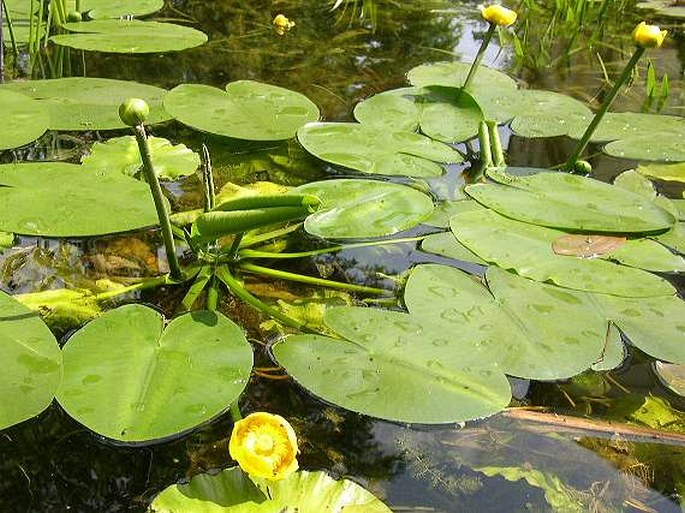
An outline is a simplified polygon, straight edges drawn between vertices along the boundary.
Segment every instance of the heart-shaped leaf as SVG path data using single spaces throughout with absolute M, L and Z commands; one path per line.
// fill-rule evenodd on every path
M 439 163 L 455 163 L 463 160 L 460 154 L 447 145 L 432 140 L 419 134 L 407 131 L 379 130 L 375 127 L 366 124 L 344 123 L 311 123 L 298 130 L 298 139 L 305 149 L 317 157 L 327 162 L 370 174 L 427 177 L 439 176 L 445 171 Z
M 185 432 L 221 414 L 236 400 L 246 385 L 252 367 L 252 350 L 240 327 L 221 314 L 199 310 L 176 318 L 164 329 L 164 319 L 158 312 L 141 305 L 127 305 L 110 311 L 88 324 L 71 337 L 63 349 L 64 377 L 57 395 L 58 401 L 71 416 L 102 436 L 126 442 L 138 442 L 164 438 Z
M 142 162 L 135 137 L 130 136 L 109 139 L 103 143 L 96 142 L 91 149 L 91 153 L 82 159 L 82 163 L 85 168 L 107 172 L 114 172 L 123 174 L 127 176 L 134 176 L 141 170 Z M 166 139 L 155 137 L 148 137 L 148 142 L 155 171 L 159 177 L 175 180 L 180 177 L 193 174 L 200 165 L 200 156 L 182 144 L 174 145 Z
M 297 192 L 317 196 L 322 203 L 318 211 L 308 216 L 304 226 L 307 232 L 318 237 L 335 239 L 354 238 L 369 238 L 387 236 L 411 228 L 430 216 L 433 210 L 433 203 L 430 197 L 420 191 L 403 185 L 367 180 L 352 180 L 340 179 L 310 183 L 296 188 Z
M 148 185 L 120 174 L 96 172 L 73 164 L 55 162 L 0 164 L 0 230 L 29 235 L 62 237 L 75 236 L 90 236 L 127 231 L 158 224 L 158 220 Z
M 0 92 L 5 89 L 21 93 L 40 101 L 48 110 L 50 115 L 49 130 L 105 130 L 126 128 L 118 114 L 119 105 L 126 99 L 132 97 L 145 99 L 151 110 L 148 123 L 153 124 L 168 120 L 170 116 L 162 108 L 162 99 L 166 91 L 160 88 L 130 81 L 96 78 L 75 78 L 66 78 L 17 82 L 1 85 Z
M 41 412 L 51 403 L 60 381 L 62 357 L 56 340 L 48 328 L 41 320 L 38 315 L 5 293 L 0 291 L 0 347 L 0 357 L 3 363 L 3 371 L 0 377 L 0 392 L 4 398 L 0 405 L 0 430 L 35 416 Z
M 67 23 L 61 26 L 71 33 L 52 36 L 50 41 L 58 45 L 83 50 L 110 53 L 137 54 L 142 53 L 158 53 L 178 51 L 199 46 L 207 42 L 207 35 L 193 28 L 167 23 L 120 18 L 121 19 L 105 19 L 92 21 Z
M 0 150 L 15 148 L 31 142 L 39 137 L 48 129 L 49 115 L 44 106 L 30 97 L 4 89 L 0 89 L 0 110 L 3 114 L 3 120 L 0 126 Z
M 195 84 L 182 84 L 171 90 L 165 100 L 165 108 L 180 122 L 202 131 L 233 138 L 249 140 L 282 140 L 294 137 L 298 128 L 309 122 L 318 120 L 319 110 L 308 98 L 296 92 L 276 86 L 248 80 L 243 80 L 227 84 L 225 92 L 210 86 Z

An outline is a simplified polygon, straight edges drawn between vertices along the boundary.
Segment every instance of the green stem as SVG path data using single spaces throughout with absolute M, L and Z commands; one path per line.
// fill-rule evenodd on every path
M 211 160 L 208 148 L 204 143 L 202 146 L 202 163 L 204 194 L 204 211 L 207 212 L 214 208 L 215 200 L 215 190 Z
M 182 280 L 182 274 L 176 253 L 171 224 L 165 201 L 159 181 L 154 170 L 147 138 L 144 127 L 142 123 L 134 127 L 135 134 L 139 150 L 143 164 L 143 170 L 151 191 L 161 228 L 166 252 L 172 278 L 179 281 Z
M 496 121 L 486 121 L 488 129 L 492 160 L 495 167 L 504 167 L 506 164 L 499 135 L 498 126 Z
M 241 247 L 244 248 L 251 246 L 289 234 L 295 231 L 301 227 L 303 223 L 296 223 L 296 224 L 265 233 L 252 236 L 245 236 L 241 242 Z
M 393 291 L 372 287 L 350 284 L 302 275 L 255 265 L 248 263 L 241 263 L 239 266 L 241 270 L 273 277 L 281 279 L 330 288 L 377 295 L 387 295 Z
M 495 32 L 497 25 L 491 22 L 489 28 L 486 33 L 465 81 L 462 87 L 463 90 L 468 92 L 470 86 L 478 68 L 484 56 L 486 50 Z
M 115 297 L 132 292 L 155 288 L 159 286 L 169 284 L 170 282 L 166 276 L 159 276 L 136 284 L 111 291 L 103 292 L 95 295 L 94 298 L 97 302 L 107 300 Z
M 236 234 L 228 252 L 228 256 L 230 260 L 235 260 L 242 241 L 244 236 L 244 232 L 239 232 L 241 233 Z
M 214 312 L 217 311 L 219 303 L 220 296 L 220 292 L 216 277 L 212 277 L 210 281 L 209 286 L 207 290 L 207 297 L 206 306 L 207 310 Z
M 619 91 L 623 85 L 629 78 L 637 63 L 645 51 L 644 47 L 638 46 L 611 90 L 605 99 L 578 143 L 573 153 L 567 162 L 565 167 L 568 171 L 573 170 L 575 164 L 584 151 L 597 127 L 613 102 Z
M 230 414 L 233 421 L 235 423 L 243 419 L 243 417 L 239 407 L 238 401 L 236 400 L 235 402 L 231 404 L 230 409 Z
M 492 159 L 492 153 L 488 126 L 485 121 L 481 121 L 479 125 L 479 131 L 478 136 L 480 147 L 480 156 L 482 168 L 485 169 L 492 167 L 493 162 Z
M 247 249 L 243 249 L 238 252 L 238 259 L 254 258 L 259 259 L 285 259 L 302 258 L 337 252 L 343 250 L 356 248 L 369 247 L 391 244 L 413 242 L 417 242 L 423 240 L 426 236 L 406 238 L 384 240 L 380 241 L 331 246 L 326 248 L 302 252 L 284 253 L 280 253 Z
M 216 270 L 216 275 L 226 286 L 233 294 L 254 308 L 272 317 L 287 326 L 304 331 L 311 332 L 306 326 L 275 309 L 266 304 L 251 294 L 230 272 L 226 266 L 222 266 Z

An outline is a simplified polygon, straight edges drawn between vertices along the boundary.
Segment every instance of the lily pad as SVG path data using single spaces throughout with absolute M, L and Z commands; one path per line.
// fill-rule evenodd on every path
M 143 166 L 135 136 L 126 136 L 117 138 L 110 139 L 103 143 L 96 142 L 91 149 L 91 153 L 82 159 L 82 165 L 87 168 L 104 172 L 114 172 L 123 174 L 127 176 L 135 176 Z M 200 165 L 200 156 L 182 144 L 174 145 L 166 139 L 155 137 L 148 137 L 151 155 L 155 170 L 159 177 L 174 180 L 194 173 Z
M 450 220 L 451 229 L 458 241 L 484 260 L 506 269 L 513 269 L 520 275 L 542 282 L 551 282 L 565 288 L 631 297 L 669 296 L 676 291 L 668 282 L 657 276 L 638 269 L 620 265 L 600 259 L 588 259 L 554 254 L 552 247 L 553 242 L 566 233 L 558 230 L 520 222 L 502 216 L 491 210 L 476 210 L 456 215 Z
M 490 359 L 485 358 L 467 341 L 471 350 L 466 355 L 459 338 L 440 334 L 437 326 L 433 327 L 408 314 L 367 308 L 341 307 L 326 310 L 323 321 L 346 339 L 341 340 L 315 335 L 292 336 L 274 345 L 274 355 L 297 382 L 319 397 L 350 410 L 393 421 L 423 423 L 453 423 L 492 415 L 505 407 L 510 399 L 510 386 L 504 374 L 496 368 Z
M 353 180 L 340 179 L 310 183 L 296 188 L 297 192 L 317 196 L 322 203 L 318 211 L 308 216 L 304 226 L 307 232 L 318 237 L 335 239 L 380 237 L 393 234 L 413 227 L 428 217 L 433 212 L 433 203 L 431 198 L 418 190 L 402 185 L 368 180 Z
M 298 129 L 306 123 L 318 120 L 319 110 L 308 98 L 296 92 L 276 86 L 248 80 L 243 80 L 227 84 L 225 92 L 210 86 L 195 84 L 182 84 L 171 90 L 165 100 L 165 107 L 180 122 L 199 130 L 222 136 L 248 140 L 282 140 L 294 137 Z
M 651 164 L 638 166 L 637 171 L 643 175 L 662 180 L 669 181 L 673 181 L 685 183 L 685 163 L 675 163 L 671 164 Z
M 483 112 L 472 96 L 457 87 L 429 86 L 422 88 L 405 88 L 382 93 L 365 100 L 356 106 L 354 112 L 355 118 L 366 126 L 375 126 L 386 130 L 389 125 L 395 130 L 405 130 L 412 131 L 417 127 L 430 138 L 447 143 L 461 142 L 475 137 L 478 133 L 479 123 L 484 120 Z
M 158 221 L 148 184 L 117 174 L 95 172 L 74 164 L 50 162 L 0 165 L 0 230 L 28 235 L 62 237 L 77 236 L 89 236 L 120 232 L 156 225 Z
M 584 130 L 593 118 L 593 112 L 583 103 L 566 95 L 549 91 L 531 90 L 521 90 L 517 96 L 517 114 L 511 124 L 512 131 L 518 135 L 529 138 L 562 136 Z
M 457 241 L 452 232 L 446 232 L 429 235 L 423 240 L 420 247 L 422 251 L 439 255 L 444 257 L 477 264 L 487 266 L 488 264 L 474 253 Z
M 637 7 L 643 9 L 656 11 L 656 16 L 678 19 L 682 20 L 685 19 L 685 6 L 677 0 L 648 0 L 644 1 L 641 1 L 636 4 Z
M 650 239 L 638 239 L 628 241 L 624 246 L 609 254 L 604 256 L 604 258 L 615 261 L 625 265 L 655 272 L 685 272 L 685 260 L 682 256 L 675 255 L 665 247 Z
M 662 244 L 682 254 L 685 254 L 685 222 L 677 222 L 675 226 L 665 233 L 650 237 Z
M 685 364 L 671 364 L 659 361 L 655 362 L 655 372 L 665 386 L 678 395 L 685 396 Z
M 4 398 L 0 405 L 0 430 L 36 416 L 51 403 L 60 382 L 62 371 L 62 359 L 58 343 L 48 328 L 41 320 L 39 316 L 5 293 L 0 291 L 0 329 L 2 341 L 0 345 L 0 354 L 3 364 L 3 371 L 0 380 L 0 391 Z
M 552 248 L 555 254 L 560 255 L 576 256 L 585 258 L 601 256 L 611 253 L 615 251 L 627 242 L 626 237 L 618 237 L 605 235 L 587 234 L 567 234 L 560 237 L 552 242 Z
M 62 78 L 8 83 L 0 86 L 0 91 L 8 90 L 24 94 L 37 100 L 47 108 L 50 114 L 49 129 L 56 130 L 103 130 L 127 128 L 118 116 L 118 107 L 126 99 L 132 97 L 145 99 L 151 109 L 149 125 L 169 120 L 170 116 L 162 108 L 162 98 L 167 93 L 164 89 L 134 82 L 97 78 Z
M 71 337 L 63 348 L 64 378 L 56 396 L 63 408 L 75 419 L 102 436 L 126 442 L 150 441 L 183 433 L 221 414 L 238 398 L 248 381 L 252 364 L 252 350 L 240 327 L 221 314 L 205 311 L 199 311 L 177 317 L 164 330 L 164 319 L 158 312 L 142 305 L 127 305 L 110 311 L 88 324 Z
M 424 221 L 423 224 L 440 228 L 449 228 L 449 221 L 451 217 L 462 212 L 486 208 L 477 202 L 472 200 L 464 199 L 465 200 L 447 201 L 442 201 L 437 204 L 431 217 Z
M 312 123 L 301 128 L 297 133 L 298 139 L 305 149 L 317 157 L 327 162 L 370 174 L 411 176 L 418 177 L 432 177 L 439 176 L 445 171 L 439 163 L 458 163 L 464 159 L 457 151 L 446 145 L 419 134 L 407 131 L 382 130 L 365 124 L 345 123 Z
M 501 183 L 468 185 L 465 189 L 467 194 L 480 203 L 508 217 L 538 225 L 571 230 L 622 233 L 639 233 L 668 229 L 677 222 L 673 215 L 642 195 L 592 179 L 566 173 L 542 172 L 525 176 L 515 176 L 516 172 L 499 172 L 494 172 L 489 176 Z
M 0 150 L 15 148 L 31 142 L 38 138 L 48 129 L 49 115 L 44 105 L 27 96 L 0 88 L 0 110 L 3 114 L 3 120 L 0 126 Z
M 634 170 L 628 170 L 617 176 L 613 181 L 614 185 L 636 193 L 653 200 L 657 197 L 657 193 L 652 182 L 646 177 Z
M 62 27 L 71 33 L 53 36 L 49 39 L 55 44 L 82 50 L 110 53 L 138 54 L 143 53 L 158 53 L 178 51 L 199 46 L 207 41 L 207 35 L 193 28 L 173 24 L 131 19 L 104 19 L 92 21 L 65 23 Z
M 139 17 L 154 13 L 160 10 L 164 7 L 164 0 L 81 0 L 81 12 L 87 13 L 89 17 L 94 19 L 130 17 L 132 16 Z M 76 0 L 67 0 L 67 12 L 76 10 Z
M 313 472 L 299 471 L 282 480 L 265 483 L 261 481 L 255 482 L 238 468 L 232 467 L 214 475 L 202 474 L 194 476 L 188 484 L 172 485 L 161 492 L 150 505 L 149 512 L 154 513 L 175 513 L 183 511 L 198 513 L 281 513 L 291 510 L 301 513 L 391 513 L 390 509 L 369 492 L 359 485 L 349 480 L 335 480 L 323 472 Z

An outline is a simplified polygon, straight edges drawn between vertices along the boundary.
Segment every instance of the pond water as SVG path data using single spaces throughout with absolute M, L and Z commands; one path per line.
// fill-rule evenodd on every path
M 590 372 L 562 382 L 540 382 L 512 379 L 515 406 L 540 407 L 541 417 L 512 411 L 466 425 L 412 426 L 380 421 L 320 401 L 272 369 L 269 347 L 277 335 L 254 310 L 233 299 L 223 298 L 220 310 L 243 326 L 256 349 L 256 369 L 239 403 L 243 412 L 266 410 L 287 417 L 296 429 L 301 443 L 300 467 L 357 480 L 398 512 L 681 512 L 685 483 L 685 400 L 669 391 L 654 375 L 652 360 L 635 348 L 622 368 L 604 373 Z M 168 88 L 184 82 L 219 86 L 240 79 L 257 80 L 301 92 L 320 107 L 324 121 L 349 121 L 356 103 L 373 94 L 406 85 L 405 73 L 422 62 L 473 59 L 486 28 L 474 4 L 443 1 L 378 2 L 375 21 L 351 17 L 351 8 L 332 11 L 330 2 L 284 0 L 251 2 L 171 0 L 158 17 L 190 22 L 209 36 L 209 42 L 198 48 L 164 55 L 134 56 L 88 53 L 74 67 L 88 76 L 132 80 Z M 229 412 L 177 440 L 142 446 L 122 446 L 100 438 L 73 420 L 55 402 L 37 417 L 0 432 L 0 510 L 7 512 L 105 512 L 144 511 L 156 494 L 168 486 L 199 473 L 229 467 L 228 440 L 233 423 Z M 625 37 L 640 18 L 634 6 L 609 2 L 621 15 L 604 16 L 602 37 L 589 50 L 585 43 L 593 30 L 582 30 L 574 41 L 572 23 L 548 27 L 553 2 L 527 17 L 530 25 L 522 55 L 515 55 L 513 44 L 490 46 L 483 63 L 503 70 L 535 88 L 566 92 L 597 107 L 597 93 L 605 83 L 602 66 L 615 74 L 633 48 Z M 2 256 L 2 287 L 13 294 L 93 281 L 106 276 L 130 277 L 153 276 L 164 266 L 162 246 L 153 232 L 86 240 L 41 240 L 22 238 L 19 245 Z M 196 151 L 204 141 L 212 154 L 217 189 L 229 181 L 240 185 L 265 180 L 293 186 L 343 173 L 308 155 L 293 140 L 278 143 L 240 142 L 207 136 L 173 124 L 151 129 L 155 135 L 183 142 Z M 426 254 L 413 243 L 351 249 L 302 260 L 278 267 L 365 285 L 393 287 L 390 277 L 422 262 L 445 262 L 482 275 L 481 266 Z M 561 165 L 575 144 L 570 138 L 523 139 L 504 129 L 500 132 L 510 165 L 544 167 Z M 671 92 L 661 113 L 685 115 L 685 41 L 673 37 L 663 49 L 648 54 L 659 76 L 669 74 Z M 27 149 L 0 153 L 3 163 L 14 158 L 76 160 L 97 135 L 50 135 Z M 289 301 L 312 292 L 309 288 L 261 278 L 250 278 L 249 290 L 270 301 Z M 194 176 L 167 185 L 174 211 L 200 207 L 202 196 L 199 180 Z M 170 287 L 126 296 L 125 300 L 151 304 L 170 317 L 185 291 Z M 645 108 L 646 59 L 629 90 L 619 98 L 614 110 L 639 111 Z M 464 180 L 461 174 L 466 165 L 452 165 L 445 176 L 427 181 L 438 199 L 453 199 Z M 597 176 L 608 181 L 634 162 L 597 154 L 591 159 Z M 601 429 L 605 424 L 576 425 L 564 415 L 634 423 L 618 433 Z M 282 12 L 297 24 L 284 36 L 275 35 L 270 21 Z M 650 417 L 671 419 L 658 439 L 648 428 Z M 294 239 L 291 251 L 310 248 L 319 242 L 306 235 Z M 661 191 L 676 198 L 683 191 L 676 186 L 661 185 Z M 403 234 L 409 237 L 435 231 L 422 226 Z M 656 414 L 665 399 L 674 408 L 662 417 Z M 672 280 L 683 296 L 683 277 Z M 559 416 L 541 413 L 551 407 Z M 332 303 L 348 298 L 329 296 Z

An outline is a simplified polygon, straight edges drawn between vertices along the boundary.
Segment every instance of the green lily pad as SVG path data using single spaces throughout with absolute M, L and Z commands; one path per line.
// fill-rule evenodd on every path
M 614 185 L 641 195 L 653 201 L 657 197 L 657 193 L 652 182 L 646 177 L 634 170 L 628 170 L 617 176 L 613 181 Z
M 615 324 L 610 323 L 604 346 L 599 360 L 591 366 L 591 369 L 597 372 L 609 371 L 622 365 L 626 358 L 627 354 L 627 349 L 622 339 L 620 331 Z
M 676 0 L 648 0 L 644 1 L 641 1 L 636 4 L 637 8 L 656 11 L 656 16 L 660 18 L 662 17 L 673 18 L 682 20 L 685 19 L 685 6 Z
M 411 176 L 418 177 L 432 177 L 439 176 L 445 171 L 439 163 L 458 163 L 464 159 L 457 151 L 446 145 L 416 133 L 404 131 L 379 130 L 375 127 L 364 124 L 346 123 L 312 123 L 301 128 L 297 134 L 299 141 L 307 151 L 327 162 L 370 174 Z
M 369 492 L 359 485 L 349 480 L 335 480 L 323 472 L 313 472 L 299 471 L 282 480 L 266 483 L 262 481 L 254 481 L 237 467 L 232 467 L 214 475 L 202 474 L 194 476 L 188 484 L 172 485 L 161 492 L 150 505 L 149 513 L 176 513 L 180 512 L 207 513 L 282 513 L 291 510 L 301 513 L 391 513 L 390 509 Z
M 477 264 L 482 265 L 487 265 L 487 263 L 463 245 L 459 243 L 451 232 L 446 232 L 429 235 L 421 242 L 420 249 L 425 252 L 436 254 L 444 257 Z
M 676 223 L 673 215 L 642 195 L 592 179 L 566 173 L 542 172 L 525 176 L 516 176 L 514 172 L 494 172 L 488 176 L 501 183 L 468 185 L 465 189 L 466 193 L 480 203 L 508 217 L 538 225 L 571 230 L 622 233 L 638 233 L 668 229 Z
M 94 19 L 113 18 L 120 18 L 128 16 L 132 16 L 139 17 L 154 13 L 160 10 L 164 7 L 164 0 L 81 0 L 81 12 L 87 13 L 89 17 Z M 66 12 L 76 10 L 76 0 L 67 0 Z
M 0 91 L 8 90 L 24 94 L 38 100 L 47 108 L 50 114 L 49 130 L 103 130 L 127 128 L 119 118 L 118 107 L 125 99 L 133 97 L 145 99 L 151 111 L 148 123 L 153 124 L 169 120 L 170 116 L 162 108 L 162 99 L 166 91 L 158 87 L 127 81 L 97 78 L 61 78 L 8 83 L 0 86 Z
M 3 121 L 0 125 L 0 150 L 15 148 L 31 142 L 41 136 L 48 129 L 49 115 L 46 108 L 40 103 L 24 95 L 0 88 L 0 110 L 3 114 Z
M 0 229 L 20 234 L 42 236 L 65 237 L 89 236 L 120 232 L 156 225 L 158 221 L 148 184 L 117 174 L 96 172 L 77 165 L 65 163 L 45 162 L 0 165 Z
M 507 379 L 488 358 L 483 358 L 474 347 L 466 355 L 458 338 L 446 336 L 417 318 L 404 313 L 366 308 L 340 307 L 326 310 L 324 320 L 327 325 L 346 339 L 341 340 L 315 335 L 292 336 L 274 345 L 274 355 L 297 382 L 319 397 L 350 410 L 393 421 L 424 423 L 452 423 L 488 416 L 502 410 L 510 401 L 510 388 Z
M 683 257 L 676 255 L 660 244 L 650 239 L 628 240 L 623 246 L 603 257 L 604 258 L 618 262 L 625 265 L 655 272 L 685 272 L 685 260 Z
M 651 238 L 668 247 L 682 254 L 685 254 L 685 222 L 677 222 L 675 226 L 668 231 L 657 236 L 652 236 Z
M 665 386 L 678 395 L 685 396 L 685 364 L 671 364 L 658 361 L 655 364 L 655 372 Z
M 135 176 L 143 166 L 135 136 L 126 136 L 117 138 L 110 139 L 103 143 L 96 142 L 91 149 L 91 153 L 82 159 L 82 165 L 87 168 L 104 172 L 115 172 L 130 176 Z M 200 165 L 200 156 L 182 144 L 174 145 L 166 139 L 155 137 L 148 137 L 148 141 L 152 159 L 156 173 L 159 177 L 174 180 L 194 173 Z
M 2 341 L 0 345 L 0 356 L 3 362 L 3 371 L 0 380 L 0 391 L 4 398 L 0 406 L 0 430 L 36 416 L 51 403 L 61 379 L 62 369 L 62 359 L 58 343 L 48 328 L 41 320 L 39 316 L 5 293 L 0 291 L 0 329 Z
M 674 294 L 674 289 L 668 282 L 657 276 L 638 269 L 620 265 L 600 259 L 588 259 L 554 254 L 551 244 L 566 232 L 520 222 L 502 216 L 491 210 L 477 210 L 453 216 L 450 222 L 451 228 L 458 241 L 484 260 L 506 269 L 513 269 L 520 275 L 542 282 L 550 282 L 565 288 L 630 297 L 666 296 Z
M 457 87 L 429 86 L 422 88 L 406 88 L 385 92 L 367 99 L 356 106 L 354 112 L 355 118 L 366 126 L 374 126 L 386 130 L 389 125 L 395 130 L 405 130 L 412 131 L 418 126 L 425 135 L 440 142 L 454 143 L 471 139 L 477 135 L 480 122 L 484 120 L 483 112 L 472 96 Z
M 308 98 L 296 92 L 276 86 L 248 80 L 227 83 L 225 92 L 210 86 L 195 84 L 181 84 L 170 91 L 165 100 L 165 107 L 174 117 L 182 123 L 202 131 L 233 138 L 249 140 L 282 140 L 294 137 L 298 129 L 305 124 L 317 120 L 319 116 L 319 110 Z
M 449 219 L 453 216 L 466 211 L 476 210 L 485 208 L 482 205 L 475 201 L 464 199 L 465 200 L 447 201 L 442 201 L 437 204 L 431 217 L 424 221 L 423 224 L 440 228 L 449 228 Z
M 207 41 L 207 35 L 193 28 L 173 24 L 131 19 L 104 19 L 92 21 L 65 23 L 62 27 L 71 33 L 52 36 L 50 41 L 58 45 L 83 50 L 110 53 L 138 54 L 143 53 L 158 53 L 179 51 L 199 46 Z
M 518 135 L 529 138 L 562 136 L 584 130 L 593 118 L 593 113 L 585 104 L 569 96 L 549 91 L 531 90 L 521 90 L 517 96 L 517 114 L 510 126 L 512 131 Z
M 252 364 L 252 350 L 240 327 L 221 314 L 205 311 L 198 311 L 175 318 L 164 330 L 164 319 L 158 312 L 142 305 L 127 305 L 110 311 L 88 324 L 71 337 L 62 350 L 64 363 L 64 377 L 57 394 L 58 401 L 72 417 L 100 435 L 125 442 L 141 442 L 173 436 L 193 428 L 221 414 L 238 398 L 248 381 Z
M 484 66 L 480 66 L 473 80 L 469 93 L 474 98 L 484 114 L 484 118 L 505 122 L 512 118 L 520 111 L 519 104 L 518 87 L 516 81 L 504 73 Z M 418 87 L 440 86 L 449 87 L 462 87 L 471 66 L 471 63 L 453 62 L 440 62 L 438 63 L 421 65 L 409 71 L 408 78 L 411 84 Z
M 673 181 L 685 183 L 685 163 L 675 163 L 673 164 L 656 164 L 642 165 L 638 166 L 637 171 L 643 175 L 662 180 L 669 181 Z
M 413 227 L 428 217 L 433 212 L 433 203 L 431 198 L 418 190 L 402 185 L 368 180 L 353 180 L 339 179 L 309 183 L 295 189 L 298 193 L 310 194 L 318 197 L 322 203 L 318 211 L 306 217 L 304 228 L 307 232 L 318 237 L 335 239 L 380 237 L 393 234 Z

